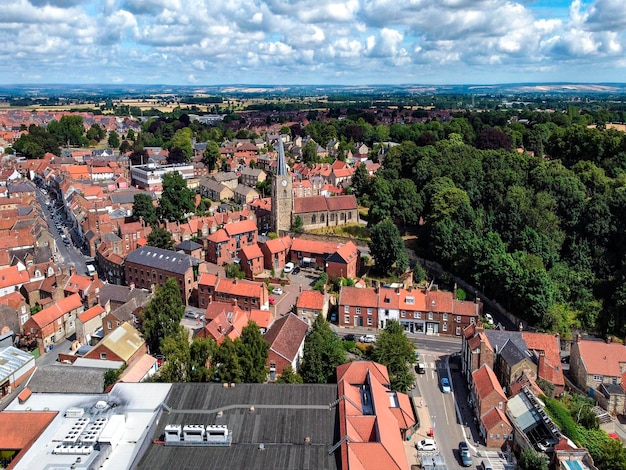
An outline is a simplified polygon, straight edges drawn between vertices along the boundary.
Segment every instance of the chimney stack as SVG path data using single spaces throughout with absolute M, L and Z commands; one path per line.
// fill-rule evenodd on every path
M 135 283 L 133 282 L 131 282 L 129 286 L 131 292 L 132 291 L 135 289 Z

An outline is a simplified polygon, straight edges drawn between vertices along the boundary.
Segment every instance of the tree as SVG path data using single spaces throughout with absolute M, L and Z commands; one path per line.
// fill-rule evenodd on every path
M 146 193 L 139 193 L 134 195 L 134 199 L 132 213 L 133 220 L 137 221 L 141 220 L 150 225 L 156 224 L 158 220 L 157 214 L 157 210 L 153 203 L 152 197 Z
M 302 233 L 304 230 L 304 225 L 301 217 L 302 216 L 296 215 L 291 226 L 291 231 L 295 232 L 296 233 Z
M 475 144 L 477 148 L 484 150 L 495 150 L 499 149 L 512 150 L 513 141 L 511 137 L 499 130 L 494 128 L 488 128 L 480 132 L 476 138 Z
M 161 342 L 160 348 L 162 353 L 165 357 L 164 363 L 159 371 L 160 379 L 164 382 L 189 382 L 191 375 L 191 361 L 190 348 L 187 331 L 182 325 L 178 325 L 178 331 L 173 335 L 164 337 Z
M 303 384 L 303 379 L 301 375 L 294 371 L 290 364 L 283 369 L 282 374 L 276 379 L 276 383 L 291 384 Z
M 241 378 L 243 383 L 262 383 L 266 381 L 267 375 L 266 366 L 269 349 L 269 344 L 263 337 L 257 324 L 253 321 L 249 321 L 248 325 L 242 329 L 240 337 L 235 340 L 239 362 L 241 369 Z
M 88 142 L 84 135 L 83 119 L 81 116 L 69 115 L 64 115 L 59 121 L 53 120 L 49 123 L 47 128 L 50 133 L 56 137 L 57 141 L 62 143 L 63 145 L 76 146 L 85 146 Z
M 176 278 L 168 278 L 164 284 L 156 289 L 152 298 L 146 306 L 143 312 L 142 326 L 145 339 L 152 353 L 160 351 L 160 342 L 162 338 L 176 335 L 179 329 L 180 323 L 184 315 L 185 307 L 182 301 Z
M 197 337 L 192 342 L 190 346 L 190 354 L 191 380 L 195 382 L 206 382 L 212 380 L 212 375 L 208 366 L 209 361 L 214 355 L 218 346 L 214 340 L 210 338 L 201 338 Z
M 163 176 L 163 189 L 160 200 L 158 212 L 162 218 L 171 222 L 176 221 L 185 221 L 188 213 L 193 213 L 195 206 L 195 193 L 189 189 L 181 174 L 177 172 L 168 173 Z
M 546 455 L 538 453 L 534 449 L 530 448 L 525 448 L 521 453 L 518 463 L 521 470 L 548 470 L 548 460 Z
M 170 142 L 170 151 L 178 148 L 182 157 L 182 162 L 190 162 L 193 156 L 193 148 L 192 144 L 193 132 L 190 128 L 186 127 L 176 131 Z
M 302 150 L 302 162 L 310 166 L 311 166 L 319 161 L 319 158 L 317 154 L 317 143 L 313 140 L 309 140 L 305 145 Z
M 238 383 L 242 381 L 242 370 L 237 351 L 237 345 L 228 337 L 226 337 L 217 350 L 213 358 L 213 363 L 215 370 L 215 378 L 222 382 L 233 382 Z
M 104 137 L 106 133 L 104 129 L 102 127 L 95 123 L 93 123 L 86 133 L 86 138 L 90 141 L 96 141 L 96 142 L 100 141 Z
M 408 257 L 403 241 L 397 228 L 390 219 L 386 219 L 373 227 L 370 232 L 370 240 L 369 244 L 370 252 L 375 261 L 377 270 L 387 276 L 393 272 L 394 266 L 400 272 L 404 272 L 408 265 Z
M 120 147 L 120 137 L 119 135 L 116 131 L 112 130 L 109 132 L 108 141 L 108 146 L 115 149 Z
M 207 168 L 210 173 L 214 171 L 220 156 L 220 149 L 217 143 L 213 141 L 208 141 L 205 149 L 203 153 L 203 163 Z
M 368 192 L 370 181 L 370 176 L 364 163 L 362 163 L 357 166 L 355 170 L 352 178 L 351 185 L 353 191 L 356 197 L 360 198 L 363 194 Z
M 413 376 L 408 366 L 415 362 L 414 348 L 404 333 L 402 325 L 397 321 L 393 320 L 389 320 L 377 340 L 373 352 L 373 356 L 375 361 L 386 366 L 388 370 L 391 384 L 392 390 L 403 392 L 407 391 L 413 381 Z
M 336 367 L 346 362 L 346 353 L 342 345 L 340 340 L 331 329 L 330 325 L 321 314 L 316 317 L 310 332 L 305 339 L 304 352 L 300 373 L 305 383 L 328 383 L 336 380 Z
M 167 250 L 173 250 L 174 246 L 174 241 L 170 232 L 163 228 L 155 224 L 147 238 L 147 244 L 154 247 L 161 248 Z
M 224 267 L 226 277 L 232 279 L 242 279 L 245 277 L 245 273 L 242 271 L 241 266 L 237 263 L 227 263 Z

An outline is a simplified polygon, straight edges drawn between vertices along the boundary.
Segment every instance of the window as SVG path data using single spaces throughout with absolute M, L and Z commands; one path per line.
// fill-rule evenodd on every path
M 404 318 L 406 317 L 406 312 L 407 311 L 403 310 L 401 312 L 401 317 Z
M 372 315 L 372 310 L 374 309 L 370 308 L 367 308 L 367 313 L 368 315 Z
M 421 319 L 421 312 L 414 312 L 414 318 L 417 319 Z
M 344 315 L 344 324 L 349 324 L 350 322 L 350 316 L 348 315 Z
M 503 402 L 500 401 L 498 405 L 498 408 L 501 409 L 503 408 Z
M 496 439 L 499 440 L 500 440 L 500 434 L 496 434 Z
M 368 326 L 372 326 L 372 318 L 369 318 L 368 316 L 367 320 L 367 324 Z
M 414 303 L 414 297 L 412 296 L 407 296 L 405 300 L 407 304 L 409 304 L 413 305 Z
M 348 220 L 352 219 L 352 214 L 350 211 L 348 214 Z
M 444 322 L 442 328 L 442 329 L 445 333 L 447 330 L 447 323 Z
M 320 222 L 323 223 L 325 222 L 325 217 L 323 213 L 321 216 L 320 214 Z
M 429 320 L 433 320 L 433 312 L 429 312 L 428 314 L 428 318 Z
M 335 215 L 336 214 L 332 213 L 330 215 L 330 220 L 331 222 L 335 220 Z
M 596 381 L 602 381 L 603 377 L 602 375 L 593 375 L 593 380 Z
M 508 435 L 507 434 L 503 434 L 503 440 L 507 440 L 508 439 Z
M 346 305 L 344 307 L 344 313 L 349 313 L 350 311 L 350 306 Z
M 201 298 L 201 305 L 204 306 L 205 304 L 205 299 L 203 298 Z
M 107 329 L 112 329 L 112 323 L 111 321 L 107 321 Z
M 457 326 L 456 329 L 455 333 L 457 336 L 461 334 L 461 328 Z
M 359 315 L 361 314 L 361 307 L 356 307 L 356 314 Z
M 470 317 L 470 324 L 474 324 L 475 323 L 475 319 L 474 317 Z
M 456 318 L 456 322 L 459 323 L 461 322 L 461 316 L 457 316 Z
M 106 360 L 106 353 L 100 353 L 100 359 L 102 360 Z
M 316 215 L 312 215 L 311 219 L 311 223 L 314 224 L 315 224 L 317 219 L 316 220 Z
M 120 322 L 118 320 L 116 323 L 117 328 L 118 327 L 120 326 Z
M 447 313 L 443 313 L 443 318 L 441 318 L 445 321 L 449 320 L 448 319 L 448 315 Z

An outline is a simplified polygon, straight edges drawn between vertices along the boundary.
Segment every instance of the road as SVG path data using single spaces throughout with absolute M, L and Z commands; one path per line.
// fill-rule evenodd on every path
M 448 354 L 421 348 L 420 353 L 420 361 L 426 365 L 426 374 L 417 375 L 417 386 L 427 408 L 428 408 L 435 440 L 440 453 L 444 458 L 448 468 L 462 468 L 459 462 L 457 449 L 460 441 L 465 440 L 462 429 L 463 424 L 458 421 L 455 403 L 455 390 L 446 394 L 442 393 L 439 383 L 442 377 L 450 378 L 448 371 Z M 463 384 L 453 384 L 461 386 Z
M 63 233 L 71 240 L 71 236 L 64 224 L 65 222 L 63 212 L 55 210 L 53 206 L 47 207 L 46 202 L 50 200 L 48 195 L 44 194 L 41 188 L 37 188 L 36 193 L 36 197 L 42 208 L 42 212 L 47 223 L 49 230 L 56 242 L 57 252 L 53 253 L 55 264 L 60 265 L 64 264 L 67 266 L 73 265 L 78 274 L 83 274 L 87 273 L 85 258 L 83 254 L 73 244 L 65 245 L 60 234 Z M 61 231 L 57 230 L 54 223 L 53 213 L 57 213 L 62 226 Z

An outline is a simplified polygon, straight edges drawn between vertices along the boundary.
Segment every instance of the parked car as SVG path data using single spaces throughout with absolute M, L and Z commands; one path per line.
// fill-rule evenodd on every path
M 292 274 L 298 274 L 300 272 L 300 268 L 297 266 L 292 270 Z
M 270 305 L 274 305 L 275 303 L 275 299 L 273 297 L 269 297 L 268 300 L 268 301 Z
M 194 319 L 194 320 L 198 319 L 199 315 L 197 313 L 190 311 L 186 311 L 184 315 L 185 318 Z
M 484 316 L 485 320 L 488 324 L 493 326 L 494 325 L 494 321 L 492 315 L 489 313 L 485 313 Z
M 345 341 L 355 341 L 356 339 L 355 335 L 353 334 L 345 334 L 342 339 Z
M 493 468 L 489 460 L 482 460 L 479 468 L 480 468 L 483 470 L 493 470 Z
M 445 377 L 444 376 L 441 380 L 441 389 L 443 393 L 451 393 L 451 389 L 449 379 Z
M 283 291 L 281 287 L 277 287 L 272 290 L 272 292 L 273 294 L 278 295 L 282 295 L 283 293 Z
M 423 439 L 417 443 L 417 449 L 421 451 L 436 451 L 437 449 L 436 443 L 435 443 L 434 439 Z
M 425 365 L 422 363 L 417 363 L 415 367 L 416 373 L 419 374 L 425 374 L 426 372 Z
M 471 455 L 468 444 L 464 441 L 459 442 L 459 451 L 461 462 L 464 467 L 471 467 L 473 464 Z
M 367 334 L 369 335 L 362 335 L 359 339 L 360 342 L 363 343 L 374 343 L 376 342 L 376 338 L 375 335 Z
M 295 267 L 295 266 L 293 262 L 289 262 L 284 266 L 283 271 L 284 273 L 288 273 L 292 272 Z

